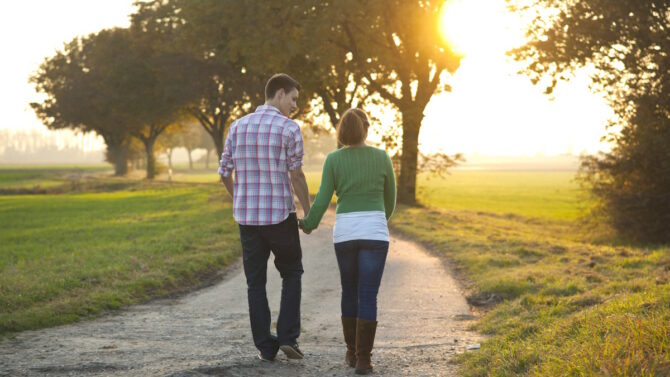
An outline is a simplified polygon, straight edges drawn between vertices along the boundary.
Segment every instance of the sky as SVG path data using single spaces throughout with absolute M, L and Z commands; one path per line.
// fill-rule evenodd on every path
M 36 117 L 28 104 L 39 99 L 28 79 L 46 57 L 51 56 L 67 42 L 78 36 L 85 35 L 107 28 L 117 26 L 126 27 L 130 25 L 129 16 L 133 11 L 133 0 L 22 0 L 3 2 L 0 18 L 0 45 L 3 51 L 0 67 L 0 129 L 28 129 L 49 132 Z M 91 134 L 83 137 L 80 145 L 89 150 L 104 148 L 101 138 Z M 63 145 L 67 144 L 74 137 L 72 132 L 59 131 Z
M 559 83 L 551 98 L 543 93 L 544 88 L 532 85 L 527 76 L 517 73 L 521 66 L 506 55 L 506 51 L 523 45 L 528 21 L 520 14 L 507 11 L 504 0 L 451 0 L 443 10 L 442 34 L 447 42 L 457 51 L 465 55 L 458 70 L 448 79 L 453 92 L 434 95 L 425 112 L 420 141 L 428 149 L 441 149 L 450 153 L 462 152 L 466 154 L 477 153 L 488 155 L 519 155 L 523 156 L 591 153 L 609 148 L 599 140 L 605 134 L 608 120 L 615 115 L 603 98 L 589 90 L 589 76 L 586 68 L 574 73 L 574 77 L 569 83 Z
M 532 85 L 526 76 L 517 74 L 518 66 L 506 56 L 505 51 L 522 43 L 524 22 L 521 18 L 504 10 L 504 0 L 451 0 L 445 11 L 443 34 L 446 41 L 465 56 L 458 71 L 447 79 L 452 87 L 452 92 L 436 94 L 427 106 L 420 136 L 420 148 L 427 152 L 437 151 L 495 156 L 527 156 L 590 153 L 608 148 L 599 141 L 606 132 L 605 125 L 613 113 L 601 96 L 589 91 L 587 70 L 576 72 L 575 80 L 558 86 L 553 99 L 543 94 L 541 88 Z M 129 26 L 129 16 L 133 11 L 133 0 L 23 0 L 4 3 L 0 24 L 0 40 L 3 50 L 0 73 L 0 129 L 32 129 L 50 133 L 35 116 L 28 103 L 39 99 L 28 79 L 45 57 L 50 56 L 66 42 L 78 36 L 117 26 Z M 103 149 L 104 145 L 99 137 L 87 135 L 82 142 L 86 149 Z M 57 131 L 64 142 L 74 139 L 71 132 Z

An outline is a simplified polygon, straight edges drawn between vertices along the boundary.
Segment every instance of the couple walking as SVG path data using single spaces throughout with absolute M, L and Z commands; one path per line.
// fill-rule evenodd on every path
M 266 102 L 254 112 L 233 122 L 226 139 L 219 170 L 222 182 L 233 199 L 234 218 L 239 225 L 243 256 L 243 263 L 248 289 L 249 312 L 253 339 L 261 360 L 272 361 L 280 349 L 290 359 L 300 359 L 304 356 L 297 343 L 300 331 L 301 276 L 303 272 L 299 228 L 308 234 L 316 229 L 335 192 L 338 198 L 333 240 L 342 285 L 341 318 L 346 349 L 345 362 L 360 374 L 372 373 L 371 356 L 377 325 L 377 295 L 389 246 L 388 220 L 395 207 L 395 180 L 391 162 L 386 152 L 365 144 L 369 123 L 367 115 L 361 109 L 350 109 L 343 114 L 337 128 L 337 139 L 344 147 L 329 154 L 324 163 L 320 189 L 312 207 L 302 166 L 304 151 L 300 127 L 288 117 L 296 110 L 300 84 L 286 74 L 276 74 L 270 78 L 265 87 Z M 274 263 L 283 279 L 276 337 L 270 333 L 271 317 L 266 294 L 266 273 L 270 251 L 274 254 Z M 305 218 L 297 219 L 294 191 L 305 213 Z

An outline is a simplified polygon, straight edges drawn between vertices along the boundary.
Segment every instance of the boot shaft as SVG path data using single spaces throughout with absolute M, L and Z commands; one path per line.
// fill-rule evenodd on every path
M 351 367 L 356 367 L 356 358 L 355 354 L 356 350 L 356 334 L 357 318 L 353 317 L 346 317 L 342 317 L 342 323 L 343 333 L 347 349 L 345 356 L 345 362 Z
M 376 333 L 377 321 L 373 321 L 358 319 L 356 329 L 356 358 L 357 356 L 356 371 L 357 374 L 367 374 L 372 372 L 371 357 L 371 352 L 373 348 Z
M 344 338 L 348 348 L 355 350 L 356 338 L 357 318 L 353 317 L 345 317 L 341 317 L 342 321 L 342 325 Z

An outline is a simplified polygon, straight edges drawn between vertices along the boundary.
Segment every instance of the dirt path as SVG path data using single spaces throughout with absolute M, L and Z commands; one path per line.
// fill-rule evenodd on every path
M 352 376 L 354 371 L 343 364 L 344 349 L 340 324 L 340 293 L 338 269 L 332 246 L 332 228 L 333 214 L 329 214 L 320 228 L 310 236 L 302 235 L 305 273 L 303 277 L 302 322 L 303 331 L 299 341 L 306 358 L 300 361 L 290 361 L 280 352 L 274 364 L 257 361 L 249 327 L 245 280 L 239 263 L 233 267 L 225 281 L 175 300 L 162 300 L 139 306 L 95 320 L 49 329 L 22 333 L 14 340 L 0 342 L 0 376 L 69 375 L 83 376 L 114 375 L 161 376 Z M 379 324 L 373 357 L 377 376 L 446 376 L 457 375 L 447 360 L 452 354 L 463 351 L 466 345 L 477 341 L 477 335 L 466 330 L 470 311 L 455 282 L 446 271 L 441 261 L 412 243 L 393 238 L 379 296 Z M 271 263 L 268 269 L 268 293 L 274 321 L 277 316 L 281 279 Z

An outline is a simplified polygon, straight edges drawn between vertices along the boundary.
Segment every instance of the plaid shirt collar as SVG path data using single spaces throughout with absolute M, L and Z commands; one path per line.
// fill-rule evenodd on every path
M 263 112 L 261 111 L 275 112 L 279 114 L 280 115 L 282 115 L 279 109 L 274 106 L 266 104 L 265 104 L 257 107 L 255 112 Z

